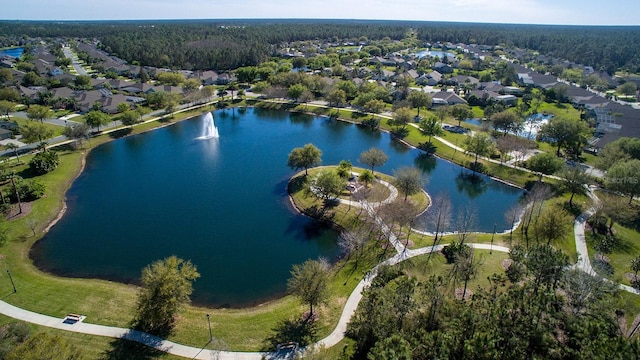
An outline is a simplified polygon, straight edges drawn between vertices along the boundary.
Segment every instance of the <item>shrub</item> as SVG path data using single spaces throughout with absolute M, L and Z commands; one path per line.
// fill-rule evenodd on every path
M 16 180 L 16 187 L 19 193 L 21 201 L 33 201 L 38 199 L 42 197 L 45 193 L 46 187 L 41 181 L 37 180 L 26 181 L 18 178 Z M 17 202 L 17 198 L 14 191 L 10 191 L 9 199 L 13 202 Z
M 450 264 L 455 262 L 456 257 L 460 254 L 464 252 L 471 251 L 470 247 L 464 244 L 461 244 L 457 242 L 453 242 L 453 243 L 444 247 L 441 252 L 445 257 L 446 261 Z
M 35 155 L 29 163 L 30 167 L 36 174 L 41 175 L 45 174 L 54 170 L 59 164 L 59 157 L 57 153 L 49 150 L 45 150 Z

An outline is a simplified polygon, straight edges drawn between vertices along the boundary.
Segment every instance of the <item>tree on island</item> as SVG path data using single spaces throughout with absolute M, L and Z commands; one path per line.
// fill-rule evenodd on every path
M 291 276 L 287 283 L 288 291 L 299 298 L 310 306 L 309 312 L 306 318 L 307 321 L 313 318 L 313 307 L 324 303 L 328 297 L 328 273 L 326 264 L 320 261 L 314 260 L 308 260 L 301 264 L 292 265 Z
M 321 163 L 321 159 L 322 151 L 315 146 L 313 144 L 309 143 L 300 148 L 295 148 L 289 153 L 288 157 L 287 166 L 288 166 L 295 170 L 304 169 L 306 177 L 308 174 L 308 168 L 312 167 L 317 166 Z
M 162 260 L 156 261 L 143 269 L 141 278 L 142 288 L 138 295 L 136 313 L 133 323 L 135 328 L 155 335 L 164 336 L 168 335 L 175 323 L 175 316 L 182 307 L 190 302 L 190 296 L 193 290 L 192 282 L 201 276 L 195 266 L 190 261 L 186 261 L 175 256 L 171 256 Z
M 358 180 L 363 183 L 364 183 L 367 188 L 375 179 L 374 175 L 373 174 L 370 170 L 365 170 L 359 175 Z
M 377 148 L 370 148 L 370 149 L 361 153 L 359 158 L 359 162 L 366 165 L 370 167 L 372 174 L 376 174 L 374 172 L 375 167 L 382 166 L 388 160 L 388 156 L 381 150 Z
M 336 170 L 323 170 L 313 178 L 310 185 L 313 193 L 321 199 L 326 201 L 338 197 L 345 188 L 346 184 L 346 180 L 339 175 Z
M 394 178 L 395 176 L 394 184 L 400 192 L 404 194 L 404 201 L 406 202 L 408 196 L 420 192 L 423 188 L 425 181 L 420 170 L 416 168 L 412 167 L 403 167 L 394 172 Z

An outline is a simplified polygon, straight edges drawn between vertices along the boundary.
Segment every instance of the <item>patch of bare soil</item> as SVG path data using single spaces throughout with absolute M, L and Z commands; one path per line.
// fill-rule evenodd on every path
M 627 272 L 626 274 L 625 272 L 625 277 L 632 283 L 633 283 L 640 280 L 640 276 L 636 275 L 633 273 Z
M 20 207 L 18 204 L 13 204 L 5 216 L 7 220 L 11 221 L 14 220 L 21 218 L 27 215 L 31 212 L 32 207 L 32 203 L 30 202 L 23 202 Z
M 502 267 L 507 271 L 513 262 L 513 260 L 508 258 L 503 260 L 502 261 L 501 263 Z
M 455 297 L 459 300 L 462 300 L 462 296 L 464 291 L 464 288 L 456 288 L 454 292 L 455 293 Z M 469 300 L 472 297 L 473 293 L 470 289 L 467 288 L 466 291 L 464 298 L 465 300 Z

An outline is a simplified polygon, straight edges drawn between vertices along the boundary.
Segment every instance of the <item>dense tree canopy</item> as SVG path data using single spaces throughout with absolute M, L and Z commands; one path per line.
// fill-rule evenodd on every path
M 143 65 L 189 69 L 228 69 L 259 64 L 273 55 L 275 46 L 289 42 L 317 39 L 344 39 L 378 41 L 374 44 L 366 44 L 362 50 L 373 56 L 385 55 L 398 49 L 393 41 L 405 38 L 409 29 L 416 33 L 415 43 L 439 42 L 489 44 L 503 44 L 534 50 L 541 54 L 549 54 L 613 73 L 619 67 L 636 73 L 640 64 L 640 35 L 636 27 L 613 27 L 451 23 L 441 22 L 337 20 L 319 20 L 281 19 L 276 22 L 260 20 L 208 20 L 107 22 L 0 22 L 0 34 L 35 37 L 76 37 L 79 33 L 88 38 L 98 38 L 103 49 L 130 62 L 136 61 Z M 509 73 L 504 71 L 501 78 L 509 79 Z

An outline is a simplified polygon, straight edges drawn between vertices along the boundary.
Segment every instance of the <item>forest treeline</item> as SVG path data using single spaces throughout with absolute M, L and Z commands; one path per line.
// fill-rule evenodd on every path
M 105 50 L 130 62 L 144 65 L 185 69 L 208 69 L 225 70 L 250 65 L 256 65 L 274 55 L 278 45 L 288 42 L 308 40 L 379 40 L 386 38 L 397 40 L 404 38 L 410 29 L 415 31 L 417 38 L 426 42 L 443 42 L 513 46 L 535 50 L 542 54 L 565 59 L 610 72 L 621 69 L 633 72 L 640 70 L 640 27 L 567 26 L 428 22 L 402 21 L 326 20 L 213 20 L 85 22 L 0 22 L 0 46 L 12 45 L 24 37 L 76 37 L 81 34 L 86 38 L 99 39 Z

